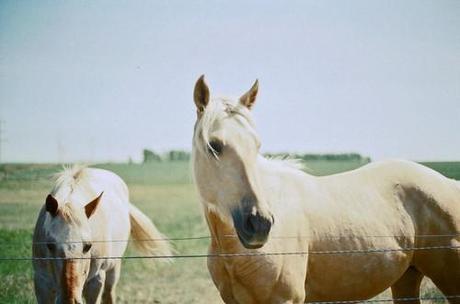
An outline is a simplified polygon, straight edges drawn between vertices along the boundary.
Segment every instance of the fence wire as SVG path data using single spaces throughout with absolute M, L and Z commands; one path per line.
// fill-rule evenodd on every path
M 460 246 L 428 246 L 426 247 L 384 248 L 366 249 L 336 250 L 308 251 L 278 252 L 252 252 L 230 253 L 219 253 L 197 254 L 169 255 L 144 255 L 122 256 L 105 256 L 83 257 L 0 257 L 0 261 L 21 261 L 44 260 L 73 260 L 102 259 L 118 259 L 122 260 L 141 259 L 173 259 L 196 258 L 225 258 L 248 257 L 271 256 L 283 256 L 306 255 L 335 255 L 358 254 L 386 253 L 391 252 L 415 251 L 434 250 L 446 250 L 448 249 L 459 250 Z
M 144 242 L 167 241 L 171 242 L 186 241 L 212 239 L 216 239 L 218 238 L 207 235 L 205 236 L 179 237 L 165 238 L 152 238 L 135 240 L 133 239 L 127 239 L 123 240 L 119 239 L 111 240 L 73 240 L 62 242 L 54 242 L 42 241 L 32 242 L 31 245 L 48 244 L 66 244 L 85 243 L 89 242 L 94 243 L 123 243 Z M 429 239 L 459 237 L 460 233 L 455 234 L 447 234 L 425 235 L 364 235 L 360 236 L 350 235 L 331 236 L 321 237 L 323 239 L 352 239 L 375 238 L 404 238 L 425 239 Z M 272 236 L 271 239 L 306 239 L 319 238 L 315 236 Z M 224 235 L 223 238 L 237 238 L 237 235 Z M 11 241 L 0 241 L 0 244 L 11 244 Z
M 460 246 L 428 246 L 424 247 L 386 248 L 357 249 L 337 250 L 303 251 L 283 252 L 252 252 L 230 253 L 189 254 L 171 255 L 146 255 L 124 256 L 67 257 L 0 257 L 0 262 L 15 261 L 54 260 L 68 260 L 115 259 L 124 260 L 147 259 L 178 259 L 201 258 L 228 258 L 249 257 L 272 256 L 291 256 L 314 255 L 337 255 L 360 254 L 367 254 L 386 253 L 408 251 L 439 250 L 460 250 Z M 454 299 L 460 299 L 460 295 L 449 295 L 445 296 L 434 296 L 422 297 L 388 298 L 364 300 L 319 301 L 311 302 L 307 304 L 343 304 L 366 303 L 380 303 L 397 301 L 401 302 L 418 301 L 442 301 Z M 210 239 L 210 236 L 201 236 L 197 237 L 152 239 L 138 240 L 135 241 L 180 241 L 191 240 Z M 417 238 L 434 238 L 455 237 L 460 234 L 447 234 L 445 235 L 423 235 L 411 236 Z M 131 242 L 134 240 L 102 240 L 93 242 Z M 397 237 L 399 236 L 366 236 L 374 238 Z M 49 242 L 36 242 L 32 244 L 49 244 Z M 340 236 L 340 238 L 355 238 L 352 236 Z M 282 239 L 291 238 L 300 238 L 298 237 L 277 237 Z M 79 243 L 83 241 L 72 241 L 64 243 Z M 237 237 L 232 234 L 225 237 Z

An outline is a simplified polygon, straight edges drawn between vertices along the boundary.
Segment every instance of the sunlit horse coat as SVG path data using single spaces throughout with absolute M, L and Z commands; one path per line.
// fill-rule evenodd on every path
M 193 140 L 193 157 L 194 175 L 212 237 L 210 253 L 249 254 L 307 252 L 297 255 L 270 255 L 210 258 L 208 264 L 211 275 L 225 303 L 300 303 L 315 301 L 361 300 L 370 298 L 391 287 L 394 298 L 419 297 L 420 282 L 424 276 L 428 276 L 452 303 L 460 303 L 460 281 L 460 183 L 419 164 L 396 160 L 374 163 L 353 171 L 324 177 L 315 177 L 305 173 L 289 163 L 265 158 L 259 154 L 260 143 L 249 111 L 257 96 L 258 82 L 237 101 L 219 98 L 212 99 L 202 76 L 196 83 L 194 97 L 197 110 L 197 118 Z M 331 251 L 366 251 L 362 253 L 323 254 Z M 365 252 L 378 249 L 385 249 L 380 252 Z M 417 250 L 412 248 L 427 248 L 433 249 Z

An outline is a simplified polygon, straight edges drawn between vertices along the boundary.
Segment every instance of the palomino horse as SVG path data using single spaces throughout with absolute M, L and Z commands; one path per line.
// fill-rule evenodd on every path
M 169 243 L 162 241 L 144 241 L 164 238 L 147 216 L 129 202 L 128 188 L 121 178 L 111 172 L 100 169 L 74 167 L 65 170 L 58 175 L 57 181 L 40 212 L 36 225 L 33 238 L 33 257 L 38 258 L 58 258 L 54 260 L 33 260 L 34 269 L 35 291 L 38 303 L 82 303 L 82 295 L 87 303 L 115 303 L 115 287 L 120 276 L 121 259 L 100 259 L 106 256 L 121 257 L 125 251 L 130 233 L 139 249 L 146 254 L 157 255 L 170 255 Z
M 259 152 L 261 142 L 256 132 L 250 111 L 255 101 L 258 89 L 258 82 L 237 101 L 223 98 L 212 98 L 202 75 L 195 85 L 194 98 L 197 109 L 197 117 L 193 140 L 193 159 L 194 175 L 212 237 L 210 253 L 241 254 L 208 259 L 208 269 L 225 303 L 300 303 L 318 301 L 364 300 L 372 297 L 391 287 L 394 299 L 419 297 L 421 278 L 428 276 L 452 303 L 460 303 L 460 274 L 460 183 L 419 164 L 406 161 L 389 161 L 374 163 L 353 171 L 324 177 L 316 177 L 306 174 L 291 163 L 263 158 Z M 325 255 L 319 252 L 342 250 L 349 253 Z M 285 252 L 304 252 L 297 255 L 265 255 Z M 445 248 L 428 250 L 412 250 L 418 248 L 441 246 Z M 390 249 L 382 251 L 366 252 L 376 249 Z

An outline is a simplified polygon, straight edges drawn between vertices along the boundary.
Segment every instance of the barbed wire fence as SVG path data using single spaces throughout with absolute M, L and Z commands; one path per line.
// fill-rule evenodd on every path
M 37 260 L 75 260 L 98 259 L 116 259 L 125 260 L 148 259 L 167 259 L 220 258 L 256 257 L 267 256 L 295 256 L 318 255 L 338 255 L 373 254 L 397 252 L 437 250 L 460 250 L 460 245 L 441 245 L 437 246 L 409 247 L 385 248 L 348 249 L 328 250 L 316 250 L 281 252 L 276 252 L 250 251 L 231 253 L 221 252 L 223 253 L 153 255 L 108 256 L 70 257 L 63 257 L 49 256 L 45 257 L 17 256 L 0 256 L 0 262 L 30 261 Z M 214 238 L 205 234 L 204 236 L 178 237 L 134 240 L 133 239 L 121 240 L 74 240 L 63 242 L 52 242 L 40 241 L 28 243 L 28 245 L 67 244 L 82 243 L 90 242 L 93 243 L 121 243 L 166 241 L 171 242 L 180 242 L 202 240 L 210 240 Z M 324 301 L 308 302 L 312 304 L 340 304 L 363 303 L 380 303 L 396 301 L 402 302 L 419 301 L 443 301 L 456 299 L 460 299 L 460 295 L 448 295 L 446 296 L 431 296 L 396 298 L 385 298 L 365 300 L 337 301 Z M 460 234 L 439 234 L 437 235 L 418 235 L 408 236 L 398 235 L 370 235 L 356 236 L 350 235 L 328 236 L 327 239 L 354 239 L 377 238 L 439 239 L 458 238 Z M 272 239 L 277 239 L 281 240 L 290 239 L 310 239 L 318 236 L 273 236 Z M 0 241 L 0 245 L 14 245 L 15 242 L 9 241 Z M 237 238 L 237 235 L 226 235 L 222 238 Z
M 229 253 L 188 254 L 164 255 L 143 255 L 121 256 L 110 256 L 76 257 L 11 257 L 0 257 L 0 261 L 39 260 L 74 260 L 97 259 L 120 259 L 124 260 L 137 259 L 168 259 L 191 258 L 222 258 L 245 257 L 270 256 L 281 256 L 304 255 L 334 255 L 357 254 L 385 253 L 392 252 L 416 251 L 437 250 L 446 250 L 451 249 L 456 250 L 460 250 L 460 246 L 429 246 L 425 247 L 411 247 L 389 248 L 356 249 L 346 250 L 329 250 L 313 251 L 315 250 L 305 251 L 279 252 L 251 252 Z
M 94 243 L 98 243 L 137 242 L 167 241 L 175 242 L 176 241 L 188 241 L 210 239 L 216 239 L 218 238 L 207 235 L 202 236 L 180 237 L 163 238 L 133 239 L 126 239 L 122 240 L 118 239 L 110 240 L 73 240 L 62 242 L 38 241 L 30 243 L 32 244 L 65 244 L 89 242 Z M 376 238 L 396 238 L 419 239 L 423 238 L 427 239 L 440 238 L 447 238 L 460 237 L 460 233 L 455 233 L 453 234 L 438 234 L 416 235 L 361 235 L 363 236 L 347 235 L 332 236 L 320 237 L 323 239 L 353 239 Z M 318 238 L 317 236 L 271 236 L 270 239 L 307 239 Z M 220 238 L 238 238 L 238 235 L 225 235 Z M 0 241 L 1 245 L 12 244 L 11 240 L 7 241 Z M 23 241 L 21 240 L 12 240 L 15 241 Z
M 251 256 L 269 256 L 292 255 L 338 255 L 382 253 L 393 252 L 415 251 L 438 250 L 460 250 L 460 245 L 437 245 L 435 246 L 411 247 L 383 248 L 351 249 L 325 250 L 314 250 L 286 252 L 277 252 L 249 251 L 234 253 L 225 253 L 191 254 L 159 255 L 114 256 L 73 257 L 69 258 L 63 257 L 26 257 L 0 256 L 0 261 L 37 260 L 89 259 L 166 259 L 189 258 L 225 258 Z M 207 235 L 205 236 L 177 237 L 173 238 L 158 238 L 134 240 L 135 239 L 117 240 L 73 240 L 62 242 L 39 241 L 28 243 L 34 245 L 63 244 L 88 243 L 125 243 L 148 242 L 156 242 L 163 241 L 174 242 L 200 240 L 209 240 L 214 238 Z M 431 239 L 438 238 L 438 239 L 459 237 L 460 234 L 437 234 L 405 236 L 401 235 L 367 235 L 357 236 L 349 235 L 327 236 L 326 239 L 353 239 L 376 238 L 396 238 Z M 314 236 L 272 236 L 271 239 L 276 239 L 280 240 L 287 239 L 310 239 Z M 0 241 L 1 245 L 13 245 L 11 241 Z M 237 235 L 225 235 L 221 238 L 237 238 Z

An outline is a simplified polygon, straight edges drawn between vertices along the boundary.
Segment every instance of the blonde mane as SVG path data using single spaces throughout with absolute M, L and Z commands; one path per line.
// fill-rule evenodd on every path
M 311 171 L 311 169 L 307 167 L 301 159 L 293 158 L 288 157 L 290 156 L 282 157 L 266 157 L 262 156 L 263 158 L 271 164 L 276 166 L 280 166 L 286 168 L 300 171 L 305 172 Z
M 69 166 L 64 166 L 62 171 L 57 173 L 53 176 L 54 182 L 55 180 L 54 186 L 51 191 L 51 194 L 54 196 L 58 195 L 60 199 L 65 199 L 72 194 L 83 181 L 87 180 L 87 165 L 76 164 Z

